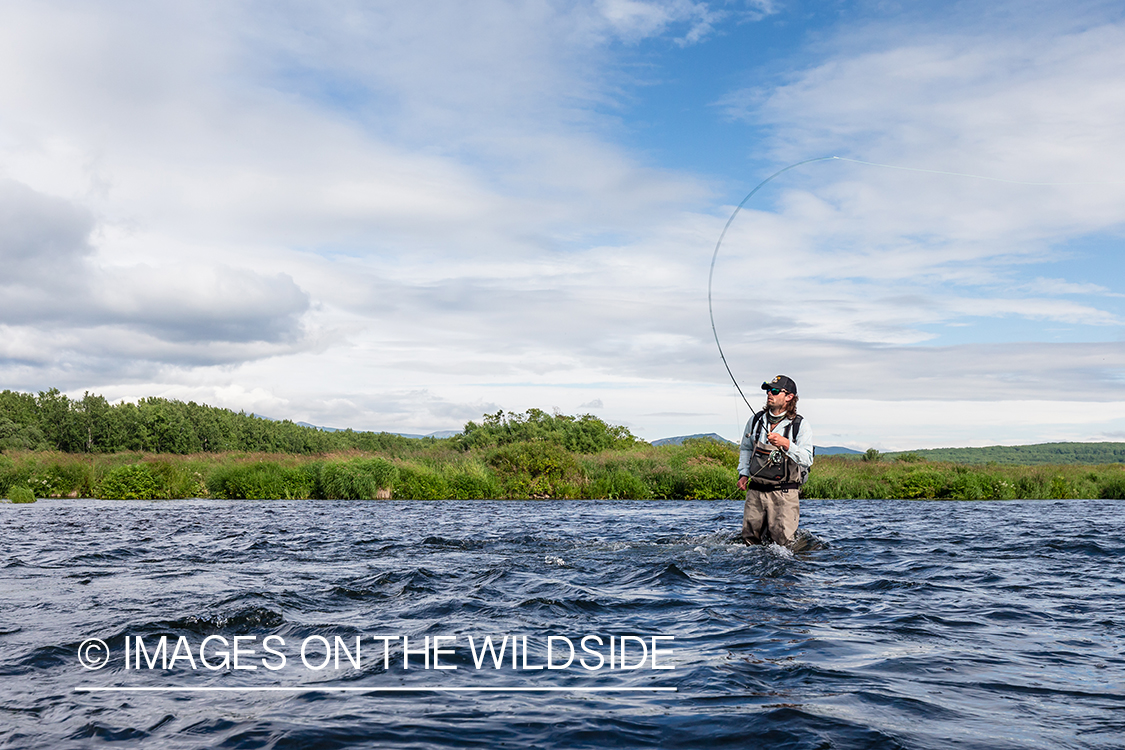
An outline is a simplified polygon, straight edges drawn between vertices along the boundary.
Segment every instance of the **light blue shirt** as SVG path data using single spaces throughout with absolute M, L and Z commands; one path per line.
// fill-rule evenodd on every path
M 807 469 L 813 465 L 813 444 L 808 421 L 802 417 L 800 428 L 795 439 L 790 435 L 790 448 L 784 453 L 799 465 Z M 750 459 L 755 441 L 766 443 L 766 438 L 770 431 L 768 417 L 763 414 L 757 436 L 750 435 L 754 419 L 753 414 L 745 427 L 740 447 L 740 459 L 738 467 L 739 476 L 749 476 Z M 786 426 L 792 421 L 785 417 L 772 431 L 784 435 Z

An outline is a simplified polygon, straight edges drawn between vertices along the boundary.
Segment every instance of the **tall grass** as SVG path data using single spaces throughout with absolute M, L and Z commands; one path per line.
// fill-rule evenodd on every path
M 377 499 L 382 491 L 390 490 L 396 482 L 398 475 L 398 470 L 391 462 L 383 458 L 353 458 L 346 461 L 333 461 L 325 462 L 318 467 L 319 485 L 314 484 L 308 495 L 326 499 Z
M 16 486 L 11 489 L 9 499 L 12 504 L 30 504 L 36 502 L 36 498 L 33 492 L 26 487 L 20 486 Z
M 527 441 L 464 451 L 431 440 L 432 446 L 405 454 L 396 443 L 393 456 L 354 451 L 316 456 L 240 453 L 188 455 L 122 453 L 96 456 L 45 452 L 11 452 L 0 456 L 0 497 L 8 497 L 19 487 L 40 498 L 93 497 L 116 499 L 156 499 L 198 497 L 230 499 L 479 499 L 502 498 L 715 499 L 740 497 L 736 484 L 737 450 L 709 441 L 689 441 L 681 446 L 638 446 L 592 454 L 577 454 L 550 443 Z M 921 461 L 855 461 L 828 456 L 818 458 L 801 495 L 808 498 L 882 498 L 980 500 L 1028 498 L 1090 498 L 1125 499 L 1125 465 L 966 465 Z

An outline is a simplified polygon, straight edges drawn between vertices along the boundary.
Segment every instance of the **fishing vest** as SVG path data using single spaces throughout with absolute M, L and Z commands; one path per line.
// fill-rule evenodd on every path
M 798 489 L 807 480 L 808 470 L 787 456 L 785 452 L 767 443 L 763 445 L 757 437 L 761 429 L 766 411 L 756 412 L 752 420 L 750 431 L 742 437 L 740 449 L 750 451 L 751 455 L 749 465 L 749 488 L 767 491 L 783 489 Z M 782 436 L 795 441 L 799 433 L 802 417 L 798 414 L 782 430 Z

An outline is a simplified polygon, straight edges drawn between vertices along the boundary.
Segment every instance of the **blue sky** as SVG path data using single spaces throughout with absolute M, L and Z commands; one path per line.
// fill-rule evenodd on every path
M 802 166 L 766 186 L 735 219 L 716 265 L 715 318 L 730 363 L 745 390 L 780 372 L 794 376 L 817 444 L 887 449 L 1125 438 L 1124 138 L 1125 20 L 1117 4 L 588 0 L 583 2 L 267 3 L 10 2 L 0 13 L 0 241 L 0 378 L 5 388 L 99 392 L 117 400 L 162 395 L 332 426 L 412 432 L 455 429 L 486 412 L 535 408 L 594 413 L 649 439 L 704 431 L 735 437 L 748 414 L 717 357 L 707 312 L 707 271 L 716 240 L 735 205 L 762 179 L 790 163 L 825 155 L 1009 180 L 1001 182 L 832 161 Z

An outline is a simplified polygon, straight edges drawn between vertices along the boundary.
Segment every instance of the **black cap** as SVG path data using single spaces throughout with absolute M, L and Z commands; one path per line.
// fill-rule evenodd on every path
M 772 388 L 776 388 L 784 390 L 789 393 L 797 396 L 797 388 L 795 382 L 787 376 L 783 375 L 778 375 L 771 381 L 765 382 L 761 385 L 762 390 L 768 390 Z

